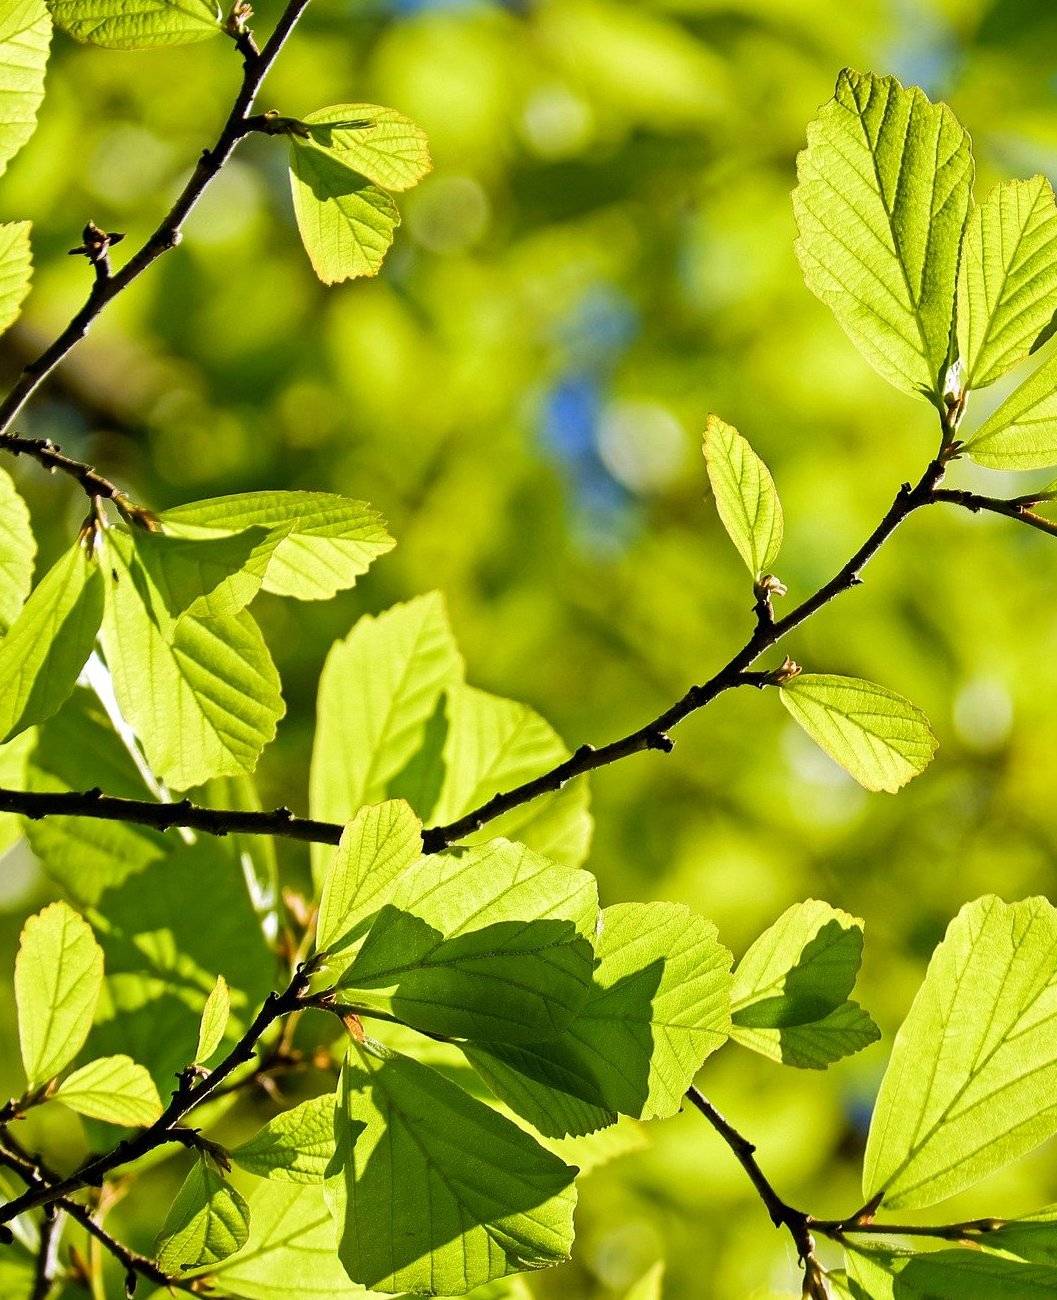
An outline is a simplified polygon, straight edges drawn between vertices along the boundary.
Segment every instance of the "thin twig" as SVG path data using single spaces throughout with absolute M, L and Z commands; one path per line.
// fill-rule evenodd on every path
M 975 1241 L 1006 1226 L 1008 1220 L 997 1218 L 982 1218 L 941 1225 L 915 1225 L 880 1223 L 855 1217 L 847 1221 L 835 1220 L 822 1220 L 809 1217 L 809 1225 L 815 1232 L 838 1240 L 846 1235 L 862 1234 L 892 1236 L 919 1237 L 948 1241 L 965 1242 Z

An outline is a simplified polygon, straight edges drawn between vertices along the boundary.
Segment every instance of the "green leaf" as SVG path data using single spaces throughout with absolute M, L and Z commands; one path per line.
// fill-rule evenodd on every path
M 926 768 L 937 747 L 937 741 L 923 712 L 904 698 L 889 689 L 860 679 L 824 674 L 800 674 L 780 689 L 782 703 L 807 734 L 836 762 L 867 790 L 894 793 Z
M 242 1195 L 227 1183 L 207 1157 L 199 1156 L 173 1202 L 160 1233 L 155 1253 L 160 1268 L 178 1277 L 189 1270 L 221 1261 L 237 1252 L 247 1240 L 249 1229 L 249 1209 Z
M 31 137 L 36 126 L 37 113 L 44 94 L 44 81 L 52 30 L 51 18 L 44 0 L 9 0 L 0 19 L 0 151 L 0 173 Z
M 1050 1297 L 1057 1293 L 1057 1269 L 1001 1258 L 977 1250 L 951 1249 L 924 1254 L 913 1254 L 883 1249 L 846 1246 L 848 1273 L 848 1290 L 855 1300 L 1014 1300 L 1028 1300 L 1032 1297 Z
M 1029 1151 L 1057 1131 L 1057 1042 L 1052 1029 L 1057 1010 L 1057 912 L 1045 899 L 1035 898 L 1011 905 L 989 895 L 963 907 L 932 956 L 926 977 L 896 1038 L 872 1120 L 865 1158 L 864 1188 L 867 1199 L 883 1192 L 886 1208 L 928 1206 L 953 1195 Z
M 363 934 L 368 920 L 389 897 L 394 881 L 419 858 L 421 851 L 421 824 L 405 801 L 395 800 L 361 809 L 344 831 L 336 854 L 323 884 L 316 926 L 316 950 L 322 952 L 346 948 Z
M 731 995 L 732 1039 L 770 1059 L 803 1068 L 822 1068 L 843 1056 L 869 1045 L 881 1036 L 868 1014 L 848 999 L 857 977 L 862 955 L 863 921 L 815 899 L 791 906 L 748 950 L 735 971 Z
M 256 527 L 269 528 L 269 540 L 260 548 L 268 554 L 263 583 L 264 591 L 305 600 L 325 600 L 352 586 L 376 558 L 392 549 L 394 543 L 381 516 L 365 502 L 329 493 L 297 491 L 264 491 L 220 497 L 181 506 L 165 512 L 162 519 L 167 531 L 189 538 L 218 541 Z
M 447 730 L 442 751 L 443 782 L 429 821 L 446 824 L 477 808 L 498 792 L 508 790 L 547 771 L 569 757 L 569 751 L 552 727 L 528 706 L 458 683 L 448 687 L 446 703 Z M 524 804 L 489 822 L 486 828 L 462 842 L 479 843 L 496 836 L 519 841 L 567 866 L 579 866 L 587 857 L 593 824 L 588 810 L 589 792 L 586 782 L 581 779 Z
M 831 308 L 838 322 L 875 369 L 898 388 L 925 396 L 941 407 L 944 380 L 950 358 L 953 310 L 960 244 L 969 206 L 973 169 L 969 138 L 946 105 L 933 105 L 919 88 L 904 89 L 896 79 L 842 70 L 834 95 L 808 129 L 808 146 L 798 159 L 798 186 L 792 197 L 799 231 L 797 252 L 808 287 Z
M 1042 365 L 991 414 L 981 427 L 965 439 L 962 450 L 979 464 L 992 469 L 1021 470 L 1048 467 L 1057 464 L 1057 354 Z
M 461 678 L 462 665 L 439 593 L 431 593 L 375 616 L 361 617 L 348 636 L 330 649 L 320 678 L 316 728 L 310 774 L 310 804 L 313 817 L 347 823 L 363 805 L 384 801 L 389 785 L 421 747 L 429 720 L 444 688 Z M 318 879 L 333 854 L 317 847 L 312 863 Z
M 228 985 L 223 975 L 218 975 L 215 983 L 205 1002 L 200 1023 L 197 1047 L 194 1059 L 194 1064 L 202 1065 L 212 1057 L 222 1042 L 230 1016 L 230 993 Z
M 4 634 L 15 620 L 31 590 L 36 546 L 31 528 L 28 509 L 9 475 L 0 469 L 0 635 Z
M 770 472 L 745 439 L 733 427 L 711 414 L 707 419 L 704 441 L 704 453 L 709 480 L 723 525 L 755 581 L 772 567 L 781 548 L 784 526 L 782 509 Z
M 497 840 L 455 855 L 440 854 L 421 859 L 400 877 L 388 902 L 381 908 L 353 961 L 338 982 L 355 1004 L 391 1013 L 406 1024 L 427 1033 L 506 1042 L 530 1042 L 560 1034 L 583 1003 L 590 987 L 593 958 L 590 941 L 597 915 L 597 887 L 591 874 L 558 866 L 518 844 Z
M 148 1126 L 162 1114 L 162 1107 L 156 1086 L 147 1070 L 124 1054 L 95 1059 L 69 1075 L 60 1085 L 54 1096 L 73 1110 L 85 1116 L 123 1126 Z
M 989 1250 L 1007 1252 L 1029 1262 L 1045 1264 L 1057 1267 L 1057 1206 L 1051 1205 L 1031 1214 L 1007 1221 L 1000 1227 L 980 1238 Z
M 24 731 L 12 741 L 0 747 L 0 786 L 10 789 L 27 789 L 30 778 L 31 766 L 30 760 L 37 738 L 36 730 Z M 0 855 L 24 836 L 24 820 L 16 814 L 1 814 L 0 819 Z
M 209 0 L 49 0 L 55 23 L 76 40 L 118 50 L 134 50 L 193 43 L 217 34 L 222 30 L 220 8 Z
M 0 738 L 6 740 L 55 713 L 72 692 L 80 672 L 91 653 L 103 614 L 103 580 L 99 565 L 79 542 L 57 561 L 32 593 L 0 645 Z
M 338 1253 L 352 1281 L 390 1291 L 408 1290 L 430 1294 L 460 1294 L 513 1272 L 558 1264 L 568 1258 L 573 1234 L 574 1170 L 537 1144 L 531 1136 L 426 1066 L 370 1043 L 351 1049 L 339 1082 L 336 1128 L 337 1149 L 325 1193 L 339 1230 Z
M 233 617 L 201 620 L 187 614 L 174 624 L 156 598 L 126 535 L 111 530 L 107 540 L 107 566 L 111 572 L 101 638 L 121 712 L 138 736 L 153 772 L 169 785 L 181 791 L 218 775 L 235 775 L 252 771 L 264 746 L 274 737 L 277 720 L 284 712 L 278 676 L 256 624 L 245 610 Z
M 1028 180 L 1009 181 L 992 188 L 985 201 L 970 212 L 962 249 L 958 285 L 958 337 L 966 390 L 989 385 L 1040 346 L 1051 333 L 1051 323 L 1057 307 L 1057 205 L 1051 184 L 1040 174 Z
M 276 1116 L 266 1124 L 249 1140 L 230 1151 L 232 1159 L 250 1173 L 263 1177 L 298 1183 L 322 1183 L 335 1149 L 334 1126 L 335 1099 L 332 1093 L 306 1101 Z
M 29 291 L 33 267 L 30 240 L 31 223 L 27 221 L 0 224 L 0 333 L 6 331 L 19 316 L 22 304 Z
M 662 1290 L 665 1272 L 664 1260 L 660 1260 L 653 1265 L 625 1294 L 624 1300 L 662 1300 Z
M 307 129 L 307 140 L 298 136 L 291 137 L 296 145 L 324 153 L 331 159 L 375 185 L 394 192 L 410 189 L 430 171 L 432 165 L 426 135 L 415 123 L 393 109 L 365 103 L 335 105 L 316 111 L 301 119 L 301 125 Z
M 87 1038 L 103 983 L 103 953 L 87 923 L 64 902 L 55 902 L 28 919 L 23 929 L 15 965 L 14 985 L 22 1058 L 30 1088 L 36 1087 L 52 1079 L 74 1059 Z
M 222 618 L 234 616 L 251 602 L 258 592 L 276 544 L 273 533 L 263 528 L 252 527 L 238 532 L 203 538 L 191 538 L 139 530 L 132 534 L 136 556 L 166 611 L 175 620 L 187 612 L 200 618 Z
M 603 910 L 596 948 L 598 960 L 589 999 L 561 1038 L 511 1050 L 497 1044 L 475 1045 L 466 1052 L 503 1101 L 518 1110 L 527 1091 L 534 1111 L 524 1115 L 544 1133 L 557 1133 L 569 1110 L 546 1097 L 542 1089 L 528 1089 L 532 1081 L 570 1097 L 579 1097 L 599 1108 L 645 1119 L 669 1117 L 678 1111 L 686 1091 L 705 1058 L 723 1043 L 730 1032 L 730 953 L 717 941 L 715 925 L 680 904 L 658 903 L 616 905 Z M 499 1067 L 522 1076 L 516 1083 Z

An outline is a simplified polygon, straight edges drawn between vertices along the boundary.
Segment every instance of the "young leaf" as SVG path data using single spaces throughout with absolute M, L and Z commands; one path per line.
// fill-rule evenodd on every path
M 193 43 L 218 34 L 222 29 L 220 7 L 211 0 L 51 0 L 51 11 L 56 24 L 76 40 L 116 50 L 134 50 Z
M 1021 470 L 1048 467 L 1057 464 L 1057 354 L 1044 363 L 991 414 L 981 427 L 964 440 L 963 450 L 971 459 L 988 468 L 1008 470 Z
M 1010 905 L 990 895 L 964 906 L 933 955 L 924 981 L 899 1032 L 872 1119 L 865 1158 L 864 1189 L 867 1200 L 883 1193 L 886 1208 L 927 1206 L 958 1193 L 1057 1133 L 1057 1037 L 1052 1030 L 1057 1008 L 1057 910 L 1041 897 Z
M 222 618 L 234 616 L 251 602 L 259 590 L 277 540 L 272 532 L 263 528 L 251 527 L 239 532 L 203 538 L 190 538 L 138 530 L 131 534 L 137 558 L 166 611 L 175 620 L 188 613 L 201 618 Z
M 278 1115 L 262 1127 L 254 1137 L 231 1151 L 231 1158 L 248 1172 L 257 1176 L 304 1184 L 322 1183 L 335 1149 L 334 1122 L 335 1101 L 333 1094 L 325 1094 L 302 1103 Z
M 160 1267 L 166 1272 L 178 1277 L 192 1269 L 217 1263 L 237 1252 L 246 1241 L 249 1229 L 249 1209 L 242 1195 L 228 1184 L 207 1157 L 199 1155 L 173 1202 L 160 1233 L 155 1253 Z
M 704 453 L 708 475 L 720 517 L 727 532 L 755 581 L 774 565 L 781 546 L 784 526 L 782 509 L 770 472 L 745 439 L 733 427 L 711 414 L 707 419 L 704 441 Z
M 30 526 L 29 512 L 9 475 L 0 469 L 0 636 L 5 634 L 17 617 L 31 589 L 36 545 Z
M 111 529 L 107 542 L 107 567 L 110 572 L 101 638 L 121 713 L 136 732 L 154 774 L 179 791 L 220 775 L 235 775 L 253 771 L 263 747 L 272 739 L 283 709 L 278 676 L 257 625 L 245 610 L 233 617 L 201 620 L 187 614 L 174 624 L 152 590 L 127 536 Z
M 64 902 L 55 902 L 28 919 L 23 929 L 15 965 L 14 987 L 22 1058 L 29 1085 L 31 1089 L 49 1081 L 74 1059 L 87 1038 L 103 984 L 103 953 L 87 923 Z
M 56 1092 L 56 1098 L 78 1113 L 91 1118 L 129 1127 L 150 1125 L 162 1114 L 162 1107 L 156 1086 L 146 1069 L 125 1054 L 95 1059 L 67 1076 Z
M 218 975 L 213 988 L 207 997 L 203 1010 L 199 1030 L 198 1042 L 193 1064 L 202 1065 L 212 1057 L 222 1042 L 227 1026 L 230 1014 L 230 993 L 228 985 L 223 975 Z
M 316 925 L 316 947 L 319 952 L 345 948 L 363 934 L 367 921 L 389 897 L 395 880 L 419 858 L 421 850 L 421 824 L 404 801 L 395 800 L 361 809 L 346 828 L 323 885 Z
M 616 905 L 603 910 L 596 949 L 598 959 L 588 1000 L 561 1038 L 513 1050 L 493 1043 L 468 1049 L 470 1061 L 484 1065 L 483 1074 L 503 1101 L 517 1109 L 531 1081 L 592 1103 L 597 1108 L 645 1119 L 669 1117 L 678 1111 L 684 1094 L 705 1058 L 723 1043 L 730 1032 L 730 953 L 717 940 L 715 926 L 681 905 L 664 903 Z M 539 1088 L 528 1091 L 536 1115 L 525 1115 L 545 1133 L 554 1133 L 566 1113 L 547 1101 Z M 505 1076 L 508 1069 L 521 1074 L 519 1082 Z M 495 1059 L 484 1062 L 482 1051 Z
M 803 1068 L 820 1068 L 877 1040 L 881 1036 L 869 1016 L 847 998 L 854 987 L 862 955 L 863 921 L 815 899 L 791 906 L 748 950 L 735 971 L 731 995 L 732 1039 L 770 1059 Z
M 946 105 L 933 105 L 919 88 L 904 89 L 896 79 L 844 70 L 838 76 L 835 94 L 808 129 L 808 146 L 798 159 L 798 186 L 792 197 L 799 231 L 797 251 L 808 287 L 834 311 L 837 321 L 877 371 L 898 387 L 942 405 L 943 382 L 950 357 L 953 307 L 960 245 L 969 205 L 973 170 L 969 138 Z
M 426 135 L 416 124 L 393 109 L 365 103 L 335 105 L 313 112 L 300 120 L 307 133 L 307 139 L 296 135 L 291 139 L 303 148 L 314 148 L 373 184 L 394 192 L 410 189 L 430 171 L 432 165 Z
M 1033 1297 L 1049 1297 L 1057 1293 L 1057 1269 L 999 1257 L 979 1250 L 949 1249 L 929 1253 L 915 1254 L 881 1248 L 845 1245 L 849 1294 L 857 1300 L 1029 1300 Z
M 923 712 L 904 698 L 886 688 L 859 679 L 823 674 L 800 674 L 779 690 L 782 703 L 807 734 L 836 762 L 867 790 L 894 793 L 926 768 L 937 747 L 937 741 Z
M 26 221 L 0 224 L 0 333 L 7 330 L 19 316 L 22 304 L 29 291 L 32 272 L 32 253 L 30 243 L 31 222 Z
M 428 1067 L 369 1043 L 351 1049 L 338 1085 L 336 1121 L 337 1148 L 325 1194 L 338 1228 L 338 1253 L 352 1281 L 386 1290 L 458 1295 L 510 1273 L 565 1262 L 571 1249 L 575 1170 L 541 1147 L 532 1137 Z
M 162 518 L 167 532 L 185 537 L 217 541 L 259 526 L 270 530 L 268 541 L 260 548 L 268 557 L 262 587 L 270 593 L 305 600 L 324 600 L 355 585 L 356 579 L 366 571 L 374 560 L 395 546 L 380 515 L 365 502 L 328 493 L 299 491 L 264 491 L 227 496 L 192 503 L 166 511 Z
M 443 825 L 478 807 L 499 790 L 509 789 L 548 770 L 569 756 L 569 750 L 551 726 L 528 706 L 458 683 L 448 687 L 446 702 L 447 729 L 442 752 L 443 781 L 429 821 Z M 580 780 L 523 805 L 490 822 L 470 843 L 498 836 L 516 840 L 567 866 L 580 866 L 589 851 L 592 823 L 588 810 L 589 792 L 586 782 Z
M 958 338 L 966 389 L 980 388 L 992 383 L 1049 338 L 1051 322 L 1057 309 L 1057 205 L 1050 182 L 1038 174 L 1028 180 L 1008 181 L 993 188 L 984 201 L 970 212 L 963 243 L 958 280 Z
M 0 740 L 6 740 L 53 715 L 72 692 L 82 668 L 90 655 L 103 614 L 103 580 L 99 564 L 78 541 L 49 571 L 32 593 L 0 645 Z
M 337 983 L 355 1003 L 393 1013 L 406 1024 L 427 1033 L 504 1042 L 530 1042 L 560 1034 L 583 1003 L 590 987 L 593 958 L 590 941 L 598 912 L 595 879 L 587 873 L 558 866 L 517 844 L 496 840 L 454 856 L 440 854 L 421 859 L 401 876 L 387 904 L 380 910 L 353 961 Z
M 51 19 L 44 0 L 9 0 L 0 19 L 0 123 L 0 173 L 30 137 L 36 126 L 37 112 L 44 95 L 44 79 L 52 31 Z

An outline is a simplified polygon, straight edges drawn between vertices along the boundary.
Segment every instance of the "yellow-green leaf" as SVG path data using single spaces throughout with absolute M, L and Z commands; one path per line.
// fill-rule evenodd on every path
M 134 50 L 198 42 L 222 31 L 220 7 L 211 0 L 51 0 L 51 11 L 57 25 L 79 41 L 117 50 Z
M 37 113 L 44 94 L 44 81 L 52 30 L 51 18 L 44 0 L 8 0 L 0 13 L 0 172 L 30 138 L 36 126 Z
M 125 1054 L 95 1059 L 66 1077 L 56 1092 L 56 1098 L 75 1111 L 87 1117 L 123 1126 L 148 1126 L 160 1116 L 163 1108 L 154 1081 L 146 1069 Z
M 704 453 L 708 475 L 720 517 L 727 532 L 754 579 L 759 579 L 774 563 L 781 547 L 784 525 L 782 509 L 770 472 L 745 439 L 731 426 L 712 414 L 707 421 L 704 442 Z
M 198 1044 L 194 1059 L 195 1064 L 204 1064 L 216 1051 L 222 1042 L 230 1014 L 230 994 L 228 985 L 223 975 L 218 975 L 213 988 L 207 997 L 203 1010 L 199 1030 Z

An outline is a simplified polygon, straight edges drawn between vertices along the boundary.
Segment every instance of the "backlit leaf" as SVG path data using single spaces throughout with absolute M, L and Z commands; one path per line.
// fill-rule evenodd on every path
M 87 1117 L 123 1126 L 148 1126 L 162 1114 L 162 1106 L 157 1089 L 148 1071 L 125 1054 L 95 1059 L 67 1076 L 56 1092 L 56 1098 L 75 1111 Z
M 300 1183 L 321 1183 L 334 1153 L 334 1115 L 335 1103 L 333 1093 L 307 1100 L 276 1116 L 266 1124 L 251 1139 L 230 1151 L 232 1159 L 244 1169 L 261 1177 Z
M 1048 467 L 1057 464 L 1057 355 L 1053 355 L 1043 364 L 988 417 L 979 429 L 964 438 L 964 452 L 979 464 L 993 469 L 1018 470 Z
M 156 1249 L 157 1262 L 163 1270 L 178 1277 L 189 1270 L 221 1261 L 237 1252 L 247 1240 L 249 1228 L 249 1210 L 245 1200 L 222 1176 L 207 1157 L 199 1156 L 173 1202 L 160 1233 Z
M 31 223 L 27 221 L 0 224 L 0 333 L 6 330 L 19 316 L 22 304 L 29 291 L 33 267 L 30 240 Z
M 708 476 L 723 525 L 754 579 L 761 577 L 774 564 L 781 546 L 784 526 L 782 509 L 770 472 L 745 439 L 731 426 L 714 415 L 708 417 L 704 442 L 704 452 Z
M 328 107 L 306 115 L 300 120 L 308 132 L 308 141 L 296 140 L 298 144 L 325 152 L 337 162 L 376 185 L 393 192 L 408 190 L 429 172 L 431 165 L 428 143 L 424 131 L 394 109 L 366 103 L 353 103 Z
M 31 589 L 36 545 L 30 525 L 28 509 L 9 475 L 0 469 L 0 637 L 7 631 L 18 615 Z
M 52 14 L 57 25 L 79 41 L 118 50 L 134 50 L 196 42 L 217 34 L 222 30 L 220 8 L 209 0 L 50 0 Z
M 230 1014 L 230 993 L 228 985 L 223 975 L 218 975 L 215 983 L 205 1002 L 200 1023 L 197 1047 L 193 1063 L 201 1065 L 208 1061 L 218 1049 L 224 1037 Z

